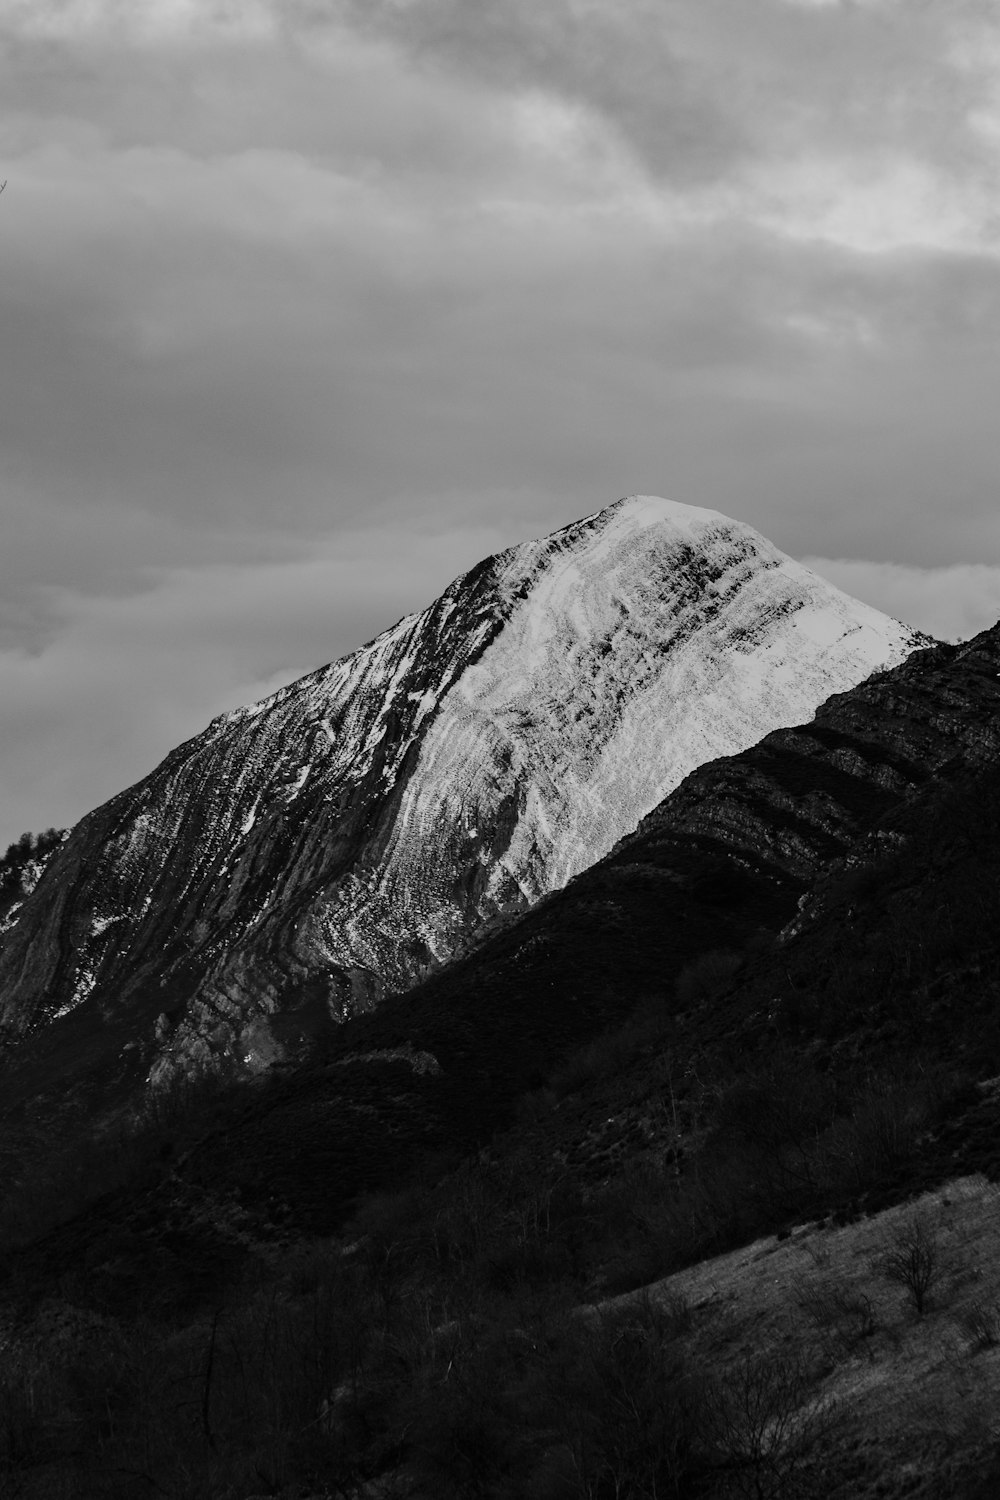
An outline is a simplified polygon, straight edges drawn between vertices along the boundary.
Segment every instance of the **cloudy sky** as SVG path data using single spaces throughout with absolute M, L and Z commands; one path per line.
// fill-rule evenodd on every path
M 733 514 L 868 601 L 945 637 L 967 636 L 1000 616 L 1000 11 L 993 0 L 0 0 L 0 555 L 0 846 L 25 829 L 69 822 L 137 777 L 210 718 L 358 645 L 495 548 L 548 531 L 632 491 L 648 491 Z

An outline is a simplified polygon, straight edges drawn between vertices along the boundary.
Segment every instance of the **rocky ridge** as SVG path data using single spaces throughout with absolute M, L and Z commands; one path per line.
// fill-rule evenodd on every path
M 284 1202 L 299 1220 L 322 1233 L 339 1222 L 358 1194 L 396 1182 L 423 1154 L 471 1147 L 508 1121 L 518 1097 L 542 1084 L 570 1053 L 620 1025 L 637 1005 L 673 1008 L 679 978 L 693 962 L 722 949 L 734 961 L 732 1002 L 717 994 L 679 1021 L 672 1052 L 679 1076 L 695 1051 L 714 1068 L 733 1045 L 769 1052 L 779 1037 L 783 1014 L 801 1006 L 835 1006 L 831 1022 L 874 1039 L 917 1003 L 907 992 L 908 906 L 927 875 L 927 848 L 909 850 L 928 820 L 947 829 L 949 798 L 974 806 L 978 778 L 995 777 L 1000 758 L 1000 624 L 964 644 L 926 649 L 823 705 L 811 723 L 775 732 L 748 750 L 698 768 L 611 853 L 460 961 L 328 1038 L 328 1061 L 288 1076 L 241 1128 L 204 1151 L 197 1171 L 213 1183 L 237 1181 L 244 1204 Z M 883 910 L 864 911 L 868 882 L 875 890 L 886 859 L 892 861 L 902 939 Z M 606 1138 L 617 1139 L 627 1116 L 617 1105 L 615 1119 L 598 1117 L 587 1131 L 599 1167 Z M 960 1024 L 952 1020 L 948 1048 L 959 1050 L 960 1034 L 994 1038 L 995 1022 L 979 1010 Z M 840 993 L 842 956 L 866 975 L 871 988 L 857 987 L 850 1023 Z M 400 1055 L 419 1048 L 420 1071 Z M 881 1011 L 892 993 L 889 1023 Z

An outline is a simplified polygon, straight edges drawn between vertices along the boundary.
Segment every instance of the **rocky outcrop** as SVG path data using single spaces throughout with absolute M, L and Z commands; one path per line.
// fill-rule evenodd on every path
M 745 527 L 715 513 L 635 496 L 546 538 L 496 555 L 459 579 L 427 611 L 404 619 L 362 649 L 256 704 L 219 718 L 138 784 L 83 820 L 55 855 L 8 933 L 0 965 L 0 1024 L 9 1043 L 73 1015 L 132 1029 L 152 1076 L 226 1057 L 254 1070 L 276 1059 L 300 1026 L 347 1017 L 416 982 L 462 950 L 496 916 L 526 909 L 601 858 L 696 766 L 753 744 L 774 727 L 807 719 L 821 700 L 904 658 L 919 641 L 915 633 L 838 592 Z
M 17 915 L 24 901 L 37 886 L 46 865 L 59 845 L 68 835 L 68 831 L 51 828 L 39 834 L 24 833 L 20 839 L 10 845 L 0 860 L 0 945 L 4 934 L 16 925 Z

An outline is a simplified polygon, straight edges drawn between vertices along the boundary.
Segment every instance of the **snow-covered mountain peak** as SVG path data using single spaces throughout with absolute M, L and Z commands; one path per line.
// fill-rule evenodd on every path
M 743 526 L 717 510 L 695 506 L 664 497 L 644 494 L 633 494 L 623 498 L 597 513 L 596 517 L 606 517 L 625 527 L 640 529 L 650 526 L 670 526 L 693 541 L 707 526 L 723 525 L 728 527 Z
M 158 1067 L 226 1052 L 255 1067 L 281 1051 L 276 1015 L 311 1001 L 336 1018 L 410 983 L 466 946 L 489 920 L 533 903 L 603 856 L 699 764 L 749 747 L 772 729 L 807 720 L 823 699 L 902 659 L 920 641 L 914 632 L 849 598 L 784 555 L 751 528 L 717 513 L 649 496 L 631 496 L 551 535 L 501 552 L 460 577 L 426 610 L 401 620 L 361 649 L 248 707 L 220 717 L 145 779 L 79 824 L 19 913 L 0 963 L 4 1020 L 19 1032 L 89 1004 L 108 1014 L 170 995 L 170 1016 L 157 1022 Z
M 495 558 L 498 582 L 501 588 L 528 577 L 544 565 L 546 558 L 571 555 L 578 562 L 598 563 L 600 558 L 628 546 L 630 540 L 640 542 L 654 532 L 659 543 L 698 546 L 707 530 L 719 526 L 739 529 L 740 525 L 717 512 L 685 505 L 656 496 L 630 495 L 545 537 L 512 547 Z

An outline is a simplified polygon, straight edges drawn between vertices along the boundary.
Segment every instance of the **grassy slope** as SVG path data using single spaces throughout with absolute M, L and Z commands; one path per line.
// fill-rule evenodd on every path
M 764 1349 L 800 1373 L 792 1419 L 806 1435 L 797 1479 L 833 1500 L 869 1495 L 892 1496 L 995 1495 L 1000 1473 L 993 1459 L 997 1437 L 996 1395 L 1000 1382 L 1000 1188 L 980 1176 L 954 1179 L 908 1203 L 844 1226 L 805 1224 L 783 1240 L 763 1239 L 674 1275 L 641 1295 L 655 1306 L 691 1308 L 682 1343 L 728 1379 L 738 1381 Z M 885 1257 L 912 1243 L 914 1227 L 926 1251 L 930 1286 L 923 1312 L 918 1316 L 909 1290 L 884 1272 Z M 640 1298 L 634 1293 L 609 1305 L 608 1312 L 644 1311 Z

